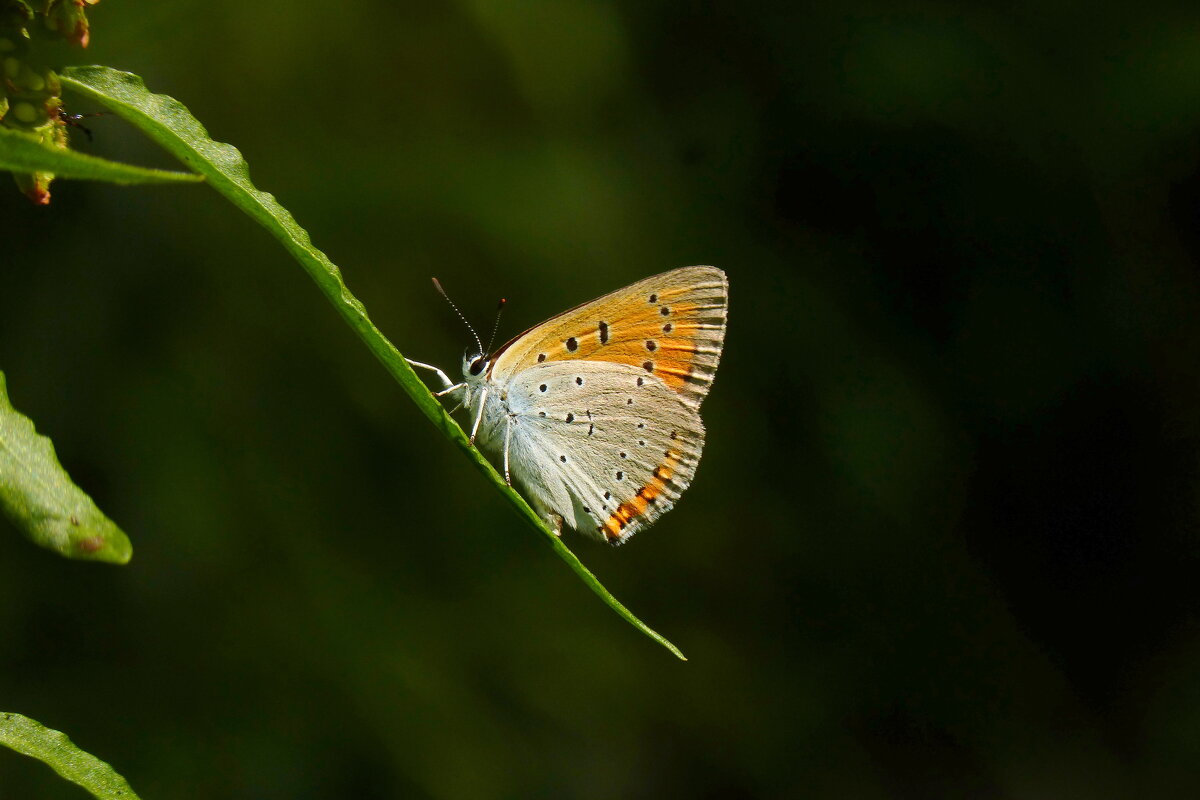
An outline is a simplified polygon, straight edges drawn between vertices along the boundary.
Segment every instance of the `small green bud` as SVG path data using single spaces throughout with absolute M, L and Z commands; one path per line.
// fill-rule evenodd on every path
M 21 101 L 14 104 L 11 110 L 11 114 L 20 122 L 27 124 L 31 124 L 38 119 L 38 113 L 36 108 L 30 103 Z
M 49 187 L 54 175 L 47 173 L 13 173 L 14 179 L 19 189 L 36 205 L 48 205 L 50 201 L 50 194 Z
M 24 65 L 20 72 L 20 86 L 23 90 L 33 92 L 41 92 L 46 86 L 45 80 L 33 69 L 27 65 Z

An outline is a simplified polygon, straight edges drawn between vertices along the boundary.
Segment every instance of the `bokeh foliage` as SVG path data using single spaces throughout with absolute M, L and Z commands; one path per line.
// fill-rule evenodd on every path
M 14 403 L 54 439 L 61 461 L 138 543 L 138 559 L 120 571 L 61 561 L 0 530 L 0 680 L 7 702 L 116 764 L 144 797 L 657 796 L 1176 796 L 1195 792 L 1200 703 L 1196 589 L 1200 353 L 1197 11 L 1188 3 L 1088 6 L 1028 4 L 998 12 L 972 4 L 597 3 L 179 2 L 97 5 L 88 60 L 130 70 L 185 102 L 218 139 L 238 143 L 261 186 L 275 193 L 341 267 L 379 326 L 411 356 L 454 366 L 466 337 L 426 284 L 435 273 L 477 320 L 507 295 L 510 331 L 655 270 L 713 262 L 731 275 L 731 320 L 726 356 L 705 413 L 710 439 L 696 483 L 671 515 L 625 548 L 583 550 L 611 589 L 680 644 L 692 661 L 678 664 L 596 604 L 423 420 L 268 238 L 198 189 L 57 183 L 51 208 L 32 208 L 16 191 L 0 198 L 0 358 Z M 97 120 L 91 153 L 127 163 L 174 165 L 116 120 Z M 30 762 L 0 752 L 0 796 L 78 797 Z

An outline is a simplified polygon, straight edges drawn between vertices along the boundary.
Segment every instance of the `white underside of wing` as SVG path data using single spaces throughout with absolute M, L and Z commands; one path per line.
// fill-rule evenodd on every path
M 704 429 L 698 413 L 660 380 L 638 368 L 615 363 L 582 361 L 548 363 L 521 371 L 506 387 L 493 386 L 501 402 L 485 416 L 482 444 L 495 452 L 503 447 L 505 425 L 512 425 L 509 454 L 512 476 L 539 512 L 551 519 L 555 515 L 580 532 L 603 540 L 621 542 L 668 510 L 691 481 L 703 447 Z M 615 532 L 605 535 L 606 522 Z M 619 508 L 618 522 L 612 522 Z

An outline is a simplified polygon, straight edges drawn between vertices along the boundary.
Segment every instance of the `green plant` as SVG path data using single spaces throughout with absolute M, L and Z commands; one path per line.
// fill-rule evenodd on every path
M 20 189 L 36 203 L 49 204 L 51 182 L 56 178 L 88 179 L 123 184 L 205 182 L 267 230 L 304 269 L 341 316 L 439 431 L 469 458 L 518 515 L 543 538 L 589 588 L 625 620 L 683 660 L 679 649 L 639 620 L 613 596 L 469 442 L 463 430 L 423 384 L 395 346 L 372 323 L 362 303 L 348 289 L 339 270 L 272 195 L 258 190 L 250 181 L 248 166 L 235 146 L 214 141 L 183 105 L 169 96 L 151 93 L 137 76 L 100 66 L 76 67 L 56 71 L 37 64 L 36 42 L 50 35 L 86 46 L 88 29 L 83 0 L 48 0 L 36 9 L 27 0 L 0 0 L 0 66 L 5 74 L 4 94 L 0 96 L 0 168 L 12 172 Z M 32 541 L 66 556 L 125 564 L 133 552 L 128 538 L 69 477 L 55 457 L 53 446 L 9 403 L 4 376 L 0 372 L 0 507 Z M 63 88 L 103 106 L 150 137 L 189 169 L 185 172 L 146 169 L 71 151 L 67 129 L 73 120 L 64 112 L 60 94 Z M 124 780 L 106 765 L 74 747 L 65 736 L 17 714 L 0 713 L 0 743 L 40 759 L 100 798 L 135 797 Z
M 123 777 L 102 761 L 79 748 L 63 733 L 46 727 L 35 721 L 16 713 L 0 712 L 0 743 L 22 754 L 44 762 L 63 778 L 84 788 L 101 800 L 138 800 L 137 796 Z
M 182 104 L 167 96 L 150 93 L 138 76 L 98 66 L 69 68 L 59 73 L 34 65 L 29 43 L 40 35 L 29 26 L 38 21 L 79 44 L 87 43 L 87 27 L 81 4 L 50 1 L 38 12 L 23 0 L 0 3 L 0 44 L 8 90 L 0 102 L 0 167 L 13 173 L 20 188 L 40 205 L 50 202 L 49 185 L 56 178 L 88 179 L 123 184 L 204 181 L 271 233 L 306 271 L 336 310 L 436 427 L 468 457 L 519 514 L 597 595 L 624 619 L 682 659 L 680 650 L 635 617 L 607 590 L 469 442 L 463 430 L 422 383 L 400 353 L 372 323 L 362 303 L 348 289 L 339 270 L 273 196 L 254 188 L 243 156 L 231 145 L 215 142 Z M 57 461 L 50 441 L 36 433 L 32 422 L 9 404 L 4 376 L 0 372 L 0 502 L 7 516 L 35 542 L 68 557 L 127 563 L 133 551 L 127 537 L 70 478 Z M 138 128 L 189 168 L 188 173 L 149 169 L 85 155 L 70 150 L 60 95 L 63 88 L 95 101 Z M 0 741 L 22 752 L 42 758 L 70 778 L 61 754 L 73 752 L 90 759 L 61 736 L 15 714 L 5 714 Z M 93 792 L 99 797 L 132 796 L 125 785 L 123 794 Z
M 362 303 L 349 291 L 338 268 L 310 240 L 309 235 L 270 194 L 259 190 L 250 182 L 248 165 L 234 146 L 213 141 L 202 126 L 181 103 L 170 97 L 149 92 L 138 76 L 102 67 L 67 68 L 61 77 L 64 86 L 100 104 L 127 120 L 204 178 L 206 182 L 273 235 L 300 264 L 346 322 L 428 418 L 447 438 L 458 446 L 527 523 L 542 534 L 554 550 L 594 592 L 627 621 L 683 659 L 681 651 L 643 623 L 612 596 L 564 543 L 547 527 L 519 494 L 509 487 L 488 460 L 470 443 L 464 431 L 423 384 L 398 350 L 372 323 Z

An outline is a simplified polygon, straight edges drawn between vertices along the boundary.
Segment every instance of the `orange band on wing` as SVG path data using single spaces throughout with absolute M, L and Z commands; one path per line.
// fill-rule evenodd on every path
M 621 503 L 601 528 L 608 539 L 614 542 L 621 539 L 621 532 L 634 521 L 645 515 L 649 506 L 657 502 L 658 496 L 662 494 L 673 473 L 672 465 L 677 461 L 678 454 L 671 452 L 664 463 L 656 468 L 650 481 L 639 489 L 632 500 Z
M 692 371 L 692 363 L 697 353 L 698 341 L 695 334 L 699 323 L 689 320 L 695 317 L 698 309 L 693 305 L 680 303 L 675 305 L 664 304 L 663 308 L 670 312 L 669 316 L 664 317 L 663 327 L 670 325 L 669 333 L 665 330 L 657 339 L 658 347 L 652 360 L 654 373 L 675 391 L 679 391 L 686 383 Z

